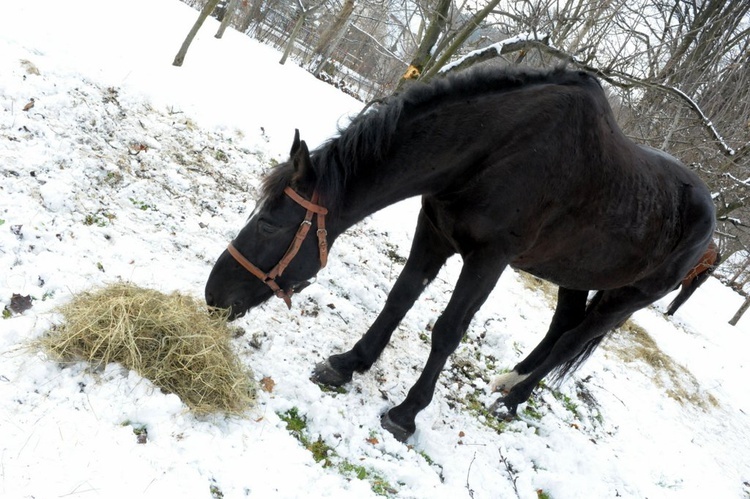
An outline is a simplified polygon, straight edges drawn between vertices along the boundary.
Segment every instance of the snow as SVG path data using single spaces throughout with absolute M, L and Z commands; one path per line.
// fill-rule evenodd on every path
M 482 48 L 474 50 L 447 64 L 438 72 L 441 74 L 445 74 L 464 63 L 467 60 L 481 55 L 487 53 L 493 52 L 497 55 L 501 55 L 503 48 L 507 45 L 527 41 L 544 39 L 546 35 L 539 36 L 531 33 L 526 33 L 521 35 L 516 36 L 494 43 Z
M 552 314 L 551 301 L 541 287 L 511 270 L 506 271 L 442 375 L 432 404 L 417 417 L 417 433 L 404 445 L 379 428 L 380 413 L 401 401 L 427 359 L 429 327 L 446 303 L 460 268 L 460 259 L 452 259 L 395 332 L 391 345 L 369 373 L 356 376 L 343 393 L 323 391 L 308 380 L 315 363 L 352 345 L 377 314 L 401 266 L 388 255 L 407 256 L 418 204 L 414 199 L 389 208 L 352 228 L 332 249 L 329 264 L 288 310 L 281 300 L 272 300 L 236 322 L 246 333 L 233 342 L 257 377 L 275 381 L 272 391 L 260 391 L 258 403 L 244 418 L 194 417 L 176 396 L 165 394 L 134 373 L 114 364 L 94 371 L 84 363 L 63 367 L 28 346 L 60 319 L 54 310 L 77 293 L 122 280 L 167 292 L 176 290 L 200 297 L 212 263 L 252 211 L 260 180 L 276 161 L 284 161 L 296 127 L 312 147 L 324 140 L 363 106 L 291 64 L 280 66 L 278 53 L 229 29 L 221 41 L 212 37 L 219 25 L 210 19 L 195 40 L 181 69 L 170 62 L 198 14 L 175 0 L 37 1 L 6 4 L 0 25 L 0 307 L 9 306 L 12 294 L 31 295 L 33 308 L 0 320 L 0 498 L 58 497 L 376 497 L 378 479 L 388 483 L 387 494 L 405 498 L 536 498 L 539 490 L 555 499 L 589 497 L 747 497 L 750 492 L 750 397 L 747 389 L 750 318 L 733 327 L 726 324 L 743 299 L 711 278 L 671 320 L 662 316 L 667 299 L 633 317 L 681 368 L 671 375 L 641 359 L 622 354 L 636 349 L 628 333 L 616 332 L 574 376 L 557 388 L 541 388 L 500 433 L 470 405 L 473 398 L 486 406 L 495 399 L 485 393 L 490 379 L 510 368 L 542 338 Z M 331 467 L 315 462 L 278 416 L 295 407 L 307 419 L 306 435 L 335 449 Z M 673 394 L 681 387 L 701 404 L 677 401 Z M 362 480 L 339 464 L 349 463 L 367 470 Z M 139 444 L 133 429 L 146 427 L 147 443 Z

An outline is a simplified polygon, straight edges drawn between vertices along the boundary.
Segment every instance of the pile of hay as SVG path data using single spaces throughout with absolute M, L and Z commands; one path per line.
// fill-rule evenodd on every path
M 242 414 L 255 400 L 255 388 L 252 374 L 249 369 L 242 365 L 230 346 L 231 333 L 225 318 L 208 315 L 206 306 L 193 298 L 176 293 L 168 295 L 121 282 L 98 291 L 79 295 L 59 310 L 63 317 L 63 323 L 53 328 L 41 341 L 41 347 L 54 357 L 64 362 L 87 361 L 98 368 L 114 361 L 150 380 L 164 391 L 178 395 L 187 406 L 198 415 L 219 412 L 229 414 Z

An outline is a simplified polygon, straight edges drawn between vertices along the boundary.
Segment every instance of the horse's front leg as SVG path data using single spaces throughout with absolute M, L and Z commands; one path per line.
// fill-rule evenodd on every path
M 327 360 L 317 365 L 312 376 L 312 381 L 329 386 L 340 386 L 350 381 L 354 371 L 361 372 L 368 370 L 378 358 L 391 338 L 392 333 L 425 288 L 436 276 L 445 262 L 455 251 L 439 234 L 421 210 L 409 257 L 403 270 L 394 285 L 379 316 L 361 339 L 356 343 L 352 349 L 344 353 L 330 356 Z
M 452 296 L 444 312 L 436 322 L 433 329 L 431 351 L 422 373 L 401 404 L 389 410 L 381 419 L 381 425 L 400 441 L 404 441 L 416 430 L 415 419 L 417 414 L 431 402 L 439 375 L 449 357 L 459 345 L 462 337 L 474 315 L 489 295 L 506 265 L 505 260 L 489 252 L 485 255 L 475 252 L 465 258 L 465 262 Z

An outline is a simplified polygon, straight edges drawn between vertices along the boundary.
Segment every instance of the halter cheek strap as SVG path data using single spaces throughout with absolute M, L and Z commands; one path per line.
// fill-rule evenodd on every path
M 274 280 L 281 275 L 297 254 L 312 225 L 312 216 L 316 215 L 318 245 L 320 260 L 320 269 L 326 266 L 328 254 L 327 241 L 327 232 L 325 226 L 325 215 L 329 212 L 326 208 L 317 204 L 319 194 L 315 191 L 310 201 L 306 200 L 290 187 L 286 187 L 284 191 L 286 195 L 307 210 L 305 216 L 298 229 L 289 247 L 279 262 L 267 273 L 263 272 L 240 253 L 230 241 L 227 249 L 231 256 L 244 268 L 271 288 L 276 296 L 284 300 L 287 306 L 291 310 L 291 297 L 294 292 L 294 289 L 283 290 Z

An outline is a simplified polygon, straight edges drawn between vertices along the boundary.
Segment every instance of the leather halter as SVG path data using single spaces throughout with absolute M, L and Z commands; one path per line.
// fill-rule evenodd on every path
M 329 212 L 326 208 L 317 204 L 318 198 L 318 192 L 314 192 L 310 201 L 306 200 L 290 187 L 286 187 L 283 192 L 297 203 L 307 210 L 306 214 L 292 242 L 283 257 L 267 274 L 250 262 L 234 247 L 233 242 L 229 243 L 227 249 L 231 256 L 248 271 L 271 288 L 276 296 L 284 300 L 287 306 L 291 309 L 291 299 L 294 289 L 282 290 L 274 279 L 281 275 L 297 254 L 312 224 L 312 216 L 316 214 L 318 245 L 320 257 L 320 269 L 326 266 L 328 253 L 325 224 L 325 215 Z

